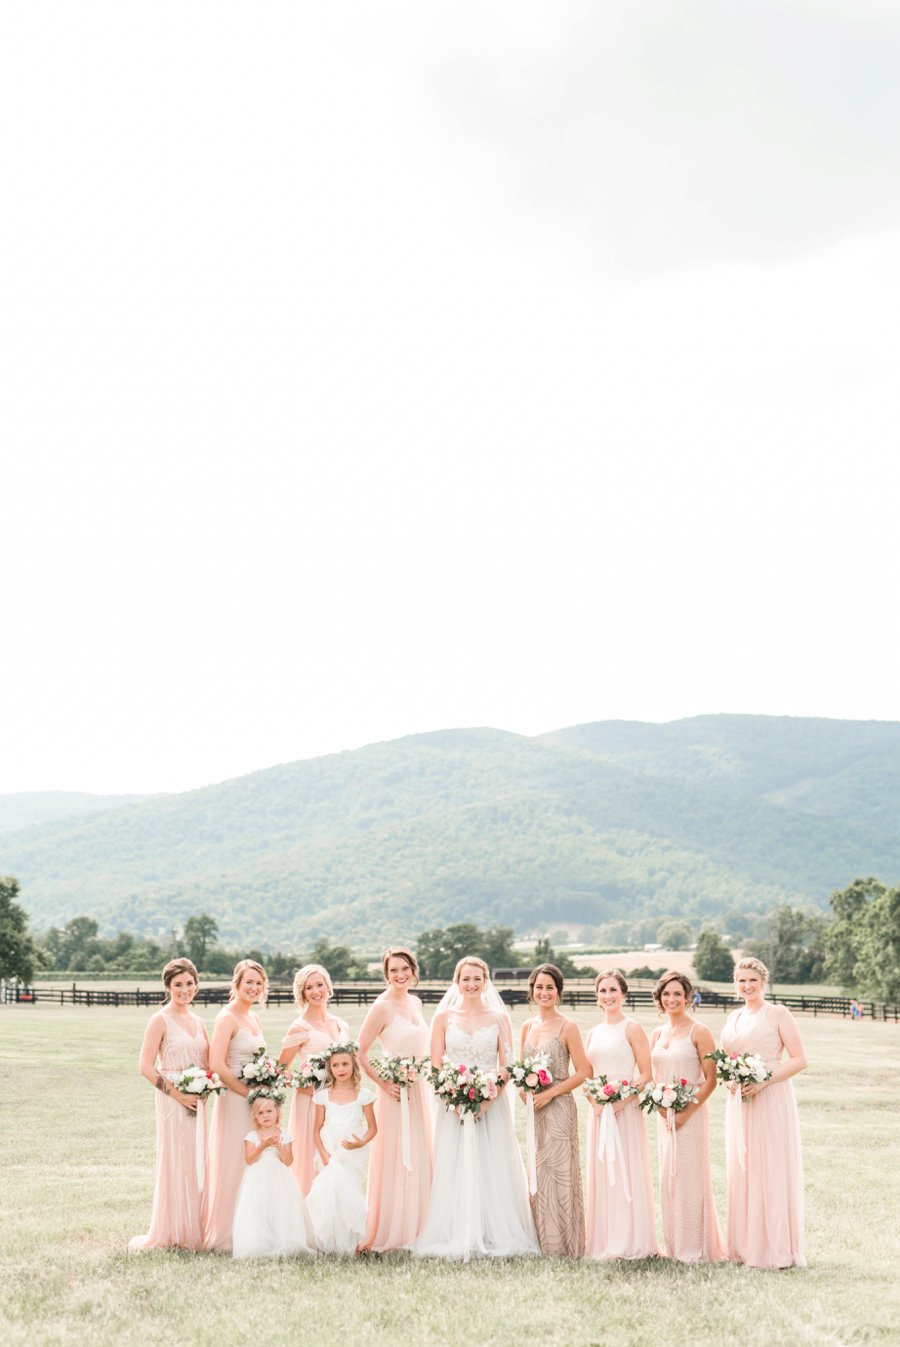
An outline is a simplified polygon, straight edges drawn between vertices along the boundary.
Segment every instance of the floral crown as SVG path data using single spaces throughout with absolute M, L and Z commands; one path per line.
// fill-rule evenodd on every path
M 249 1091 L 247 1098 L 248 1105 L 252 1105 L 257 1099 L 263 1098 L 271 1100 L 279 1105 L 283 1105 L 285 1101 L 286 1095 L 285 1091 L 276 1087 L 266 1086 L 259 1086 Z
M 350 1055 L 355 1056 L 359 1050 L 359 1045 L 357 1041 L 348 1038 L 331 1043 L 323 1052 L 317 1055 L 324 1064 L 334 1055 Z

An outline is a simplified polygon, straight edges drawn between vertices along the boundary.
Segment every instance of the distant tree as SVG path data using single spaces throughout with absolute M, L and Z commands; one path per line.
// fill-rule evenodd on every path
M 94 919 L 84 916 L 72 918 L 61 930 L 51 926 L 44 939 L 44 945 L 52 961 L 52 967 L 58 970 L 79 970 L 86 969 L 90 960 L 97 952 L 98 923 Z
M 768 968 L 771 982 L 805 983 L 820 981 L 824 974 L 826 922 L 823 918 L 783 904 L 767 917 L 764 938 L 745 944 L 744 952 L 760 958 Z
M 531 965 L 535 967 L 542 963 L 549 963 L 558 967 L 564 978 L 587 977 L 595 975 L 596 970 L 589 967 L 580 968 L 576 965 L 571 957 L 564 953 L 557 951 L 551 944 L 549 938 L 542 938 L 536 942 Z
M 41 951 L 28 931 L 28 918 L 24 910 L 16 900 L 19 893 L 19 882 L 12 876 L 0 877 L 0 977 L 7 979 L 15 978 L 25 983 L 30 983 L 36 969 L 42 962 Z
M 471 923 L 461 923 L 442 928 L 433 928 L 421 933 L 416 942 L 416 951 L 423 977 L 434 979 L 447 979 L 451 977 L 460 958 L 467 954 L 476 955 L 484 960 L 490 968 L 518 966 L 520 961 L 513 948 L 514 932 L 510 927 L 493 927 L 483 931 Z
M 825 976 L 843 986 L 854 987 L 860 979 L 857 967 L 860 956 L 860 942 L 862 935 L 865 915 L 871 904 L 887 894 L 885 886 L 872 876 L 865 879 L 857 878 L 844 890 L 832 892 L 829 899 L 835 918 L 825 937 L 826 955 Z
M 187 919 L 184 928 L 183 938 L 188 948 L 189 956 L 198 969 L 205 969 L 207 951 L 215 942 L 219 929 L 217 921 L 206 912 Z
M 837 919 L 828 930 L 826 938 L 828 953 L 825 973 L 844 985 L 856 988 L 875 998 L 893 1001 L 900 999 L 900 888 L 888 889 L 875 878 L 857 879 L 845 890 L 833 893 L 830 900 Z
M 697 977 L 711 981 L 730 981 L 732 977 L 734 961 L 731 951 L 716 931 L 710 928 L 706 928 L 699 933 L 693 959 L 693 967 Z
M 689 949 L 693 942 L 693 931 L 688 923 L 678 919 L 670 919 L 660 923 L 656 935 L 657 942 L 667 949 L 675 951 L 680 951 Z
M 349 947 L 342 945 L 332 945 L 326 937 L 321 937 L 315 941 L 310 957 L 304 959 L 304 963 L 318 963 L 327 969 L 330 976 L 333 980 L 346 980 L 355 966 L 355 956 Z

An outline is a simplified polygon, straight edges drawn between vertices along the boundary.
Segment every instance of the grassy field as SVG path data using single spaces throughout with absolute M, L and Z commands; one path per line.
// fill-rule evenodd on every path
M 148 1224 L 153 1180 L 153 1093 L 135 1070 L 145 1011 L 20 1006 L 0 1008 L 0 1134 L 5 1162 L 0 1199 L 0 1341 L 19 1344 L 89 1343 L 96 1347 L 160 1344 L 320 1344 L 353 1343 L 446 1347 L 469 1343 L 618 1347 L 675 1340 L 707 1347 L 733 1341 L 830 1347 L 898 1342 L 900 1319 L 897 1222 L 900 1170 L 897 1163 L 900 1026 L 820 1018 L 801 1021 L 812 1067 L 798 1080 L 807 1176 L 809 1269 L 764 1273 L 733 1266 L 685 1267 L 659 1260 L 633 1265 L 570 1264 L 546 1259 L 455 1265 L 414 1263 L 407 1257 L 236 1264 L 221 1256 L 156 1253 L 128 1258 L 125 1243 Z M 711 1100 L 714 1176 L 723 1220 L 723 1099 Z M 273 1009 L 263 1017 L 270 1045 L 278 1042 L 291 1013 Z M 722 1016 L 703 1016 L 717 1035 Z

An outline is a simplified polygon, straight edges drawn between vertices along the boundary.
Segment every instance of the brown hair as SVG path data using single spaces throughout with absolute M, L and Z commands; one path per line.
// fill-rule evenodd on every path
M 677 981 L 683 988 L 686 1000 L 691 997 L 693 990 L 693 985 L 687 975 L 679 971 L 669 970 L 659 978 L 652 992 L 653 998 L 659 1009 L 660 1013 L 663 1013 L 662 1000 L 662 994 L 665 987 L 673 981 Z
M 293 983 L 293 993 L 295 1002 L 299 1008 L 307 1004 L 305 993 L 305 983 L 314 972 L 322 975 L 327 985 L 329 1000 L 333 992 L 333 985 L 329 974 L 322 964 L 312 963 L 301 967 L 295 975 Z
M 398 958 L 404 960 L 408 965 L 417 984 L 419 980 L 419 968 L 417 959 L 414 953 L 404 947 L 394 946 L 388 948 L 384 951 L 382 962 L 383 976 L 387 981 L 388 964 L 391 958 Z
M 258 999 L 259 1005 L 264 1005 L 268 994 L 268 979 L 265 970 L 261 964 L 251 959 L 243 959 L 236 964 L 233 971 L 233 975 L 229 991 L 229 1003 L 236 999 L 239 987 L 245 973 L 252 970 L 258 973 L 263 981 L 263 987 Z
M 758 958 L 751 956 L 747 956 L 739 959 L 734 968 L 732 977 L 736 978 L 738 971 L 742 968 L 749 969 L 758 973 L 765 984 L 769 981 L 769 972 L 765 964 Z
M 454 972 L 453 979 L 454 983 L 459 983 L 462 968 L 467 965 L 472 965 L 481 969 L 484 974 L 486 982 L 490 981 L 490 970 L 486 962 L 478 956 L 465 956 L 458 961 Z
M 356 1052 L 349 1049 L 332 1052 L 326 1059 L 326 1082 L 325 1089 L 336 1084 L 332 1069 L 332 1056 L 350 1056 L 353 1066 L 351 1079 L 354 1086 L 360 1087 L 361 1079 L 361 1070 Z
M 562 999 L 564 984 L 563 974 L 558 967 L 550 963 L 544 963 L 532 969 L 528 982 L 528 994 L 529 1002 L 533 1002 L 533 992 L 537 978 L 542 975 L 546 975 L 551 978 L 556 988 L 559 1000 Z
M 197 970 L 192 960 L 185 958 L 177 958 L 169 961 L 164 967 L 161 976 L 165 989 L 169 992 L 171 982 L 179 975 L 185 973 L 189 974 L 194 978 L 195 988 L 199 983 Z
M 595 978 L 594 983 L 595 995 L 598 994 L 599 986 L 600 982 L 607 978 L 614 978 L 622 991 L 623 995 L 628 993 L 628 984 L 622 971 L 616 968 L 610 968 L 598 972 Z

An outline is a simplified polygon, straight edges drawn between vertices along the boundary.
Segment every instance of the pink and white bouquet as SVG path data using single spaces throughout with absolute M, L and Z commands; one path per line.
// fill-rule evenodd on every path
M 287 1083 L 285 1069 L 277 1059 L 267 1054 L 265 1048 L 261 1047 L 255 1051 L 249 1062 L 245 1064 L 236 1075 L 251 1087 L 248 1096 L 250 1101 L 262 1095 L 275 1099 L 283 1100 Z
M 418 1081 L 426 1079 L 430 1068 L 430 1059 L 398 1056 L 385 1055 L 379 1059 L 371 1059 L 370 1064 L 373 1070 L 380 1079 L 404 1088 Z
M 312 1056 L 291 1068 L 288 1078 L 288 1083 L 291 1088 L 298 1089 L 309 1089 L 318 1090 L 324 1086 L 327 1078 L 327 1071 L 325 1057 L 321 1054 Z
M 585 1081 L 582 1087 L 583 1091 L 589 1100 L 599 1105 L 611 1104 L 625 1100 L 638 1093 L 638 1088 L 628 1080 L 610 1081 L 606 1075 L 601 1074 Z
M 715 1061 L 717 1079 L 720 1083 L 742 1085 L 746 1083 L 764 1083 L 771 1079 L 771 1072 L 761 1056 L 748 1052 L 738 1054 L 729 1053 L 722 1049 L 717 1049 L 713 1052 L 705 1055 L 707 1059 Z
M 511 1063 L 508 1068 L 511 1082 L 514 1088 L 532 1094 L 536 1094 L 553 1084 L 553 1077 L 550 1069 L 549 1056 L 545 1053 L 537 1052 L 532 1054 L 527 1054 Z
M 688 1084 L 685 1078 L 667 1083 L 649 1081 L 643 1088 L 638 1097 L 638 1106 L 648 1114 L 668 1110 L 676 1114 L 696 1102 L 697 1085 Z
M 227 1088 L 220 1078 L 218 1074 L 197 1066 L 192 1066 L 180 1072 L 173 1072 L 169 1078 L 171 1082 L 179 1092 L 204 1100 L 212 1095 L 224 1092 Z
M 445 1056 L 440 1067 L 431 1067 L 428 1077 L 437 1097 L 447 1110 L 456 1112 L 462 1123 L 470 1113 L 478 1121 L 482 1103 L 497 1098 L 500 1089 L 495 1075 L 464 1063 L 455 1065 Z

